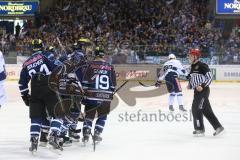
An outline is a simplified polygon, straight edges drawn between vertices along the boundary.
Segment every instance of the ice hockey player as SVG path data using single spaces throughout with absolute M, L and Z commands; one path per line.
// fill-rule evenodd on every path
M 96 57 L 93 61 L 89 62 L 89 66 L 85 69 L 87 74 L 83 77 L 82 83 L 85 93 L 86 99 L 84 100 L 85 108 L 85 117 L 83 125 L 83 137 L 82 139 L 83 143 L 87 143 L 89 139 L 90 133 L 93 137 L 93 141 L 98 142 L 102 141 L 102 137 L 100 136 L 103 131 L 107 117 L 110 111 L 110 106 L 114 91 L 115 91 L 116 81 L 116 77 L 114 67 L 108 63 L 103 59 L 105 54 L 103 49 L 97 47 L 95 52 L 94 52 Z M 92 134 L 91 133 L 93 122 L 95 115 L 97 115 L 97 119 L 95 124 L 94 133 Z
M 169 105 L 169 109 L 170 111 L 174 111 L 173 105 L 175 96 L 177 96 L 177 98 L 180 112 L 181 111 L 186 111 L 183 106 L 183 98 L 182 89 L 178 78 L 182 75 L 183 76 L 187 76 L 187 72 L 186 71 L 179 60 L 177 60 L 175 55 L 174 54 L 170 54 L 168 58 L 169 60 L 163 64 L 163 74 L 160 75 L 155 85 L 157 87 L 159 87 L 164 79 L 166 82 L 167 87 L 169 94 L 170 92 L 168 101 Z
M 189 82 L 188 89 L 193 89 L 194 91 L 194 97 L 192 105 L 192 110 L 194 126 L 195 131 L 192 133 L 196 136 L 204 136 L 205 128 L 204 129 L 203 114 L 211 124 L 215 130 L 215 131 L 213 135 L 215 136 L 223 132 L 224 129 L 213 112 L 208 98 L 209 98 L 210 89 L 209 86 L 210 85 L 213 78 L 213 76 L 207 64 L 204 63 L 199 60 L 201 53 L 199 49 L 191 49 L 189 53 L 189 60 L 191 64 L 191 70 L 189 76 Z
M 43 119 L 42 120 L 41 130 L 40 137 L 40 141 L 39 146 L 44 147 L 46 147 L 47 146 L 49 133 L 50 127 L 51 118 L 46 110 L 46 117 Z M 52 46 L 48 46 L 46 49 L 45 53 L 44 51 L 43 53 L 46 58 L 56 64 L 61 63 L 57 60 L 56 51 L 55 53 L 55 48 Z
M 4 82 L 6 78 L 7 74 L 6 76 L 5 64 L 4 57 L 3 58 L 3 54 L 0 50 L 0 109 L 1 107 L 6 101 L 6 95 L 4 86 Z
M 87 67 L 86 66 L 88 48 L 92 45 L 90 40 L 87 38 L 80 38 L 77 42 L 73 44 L 73 51 L 70 55 L 69 53 L 67 59 L 78 59 L 79 61 L 79 63 L 75 69 L 73 73 L 69 73 L 67 77 L 73 81 L 80 81 L 77 83 L 81 83 L 82 78 L 84 74 L 88 74 L 87 73 L 83 73 L 83 68 Z M 68 125 L 68 135 L 71 141 L 75 142 L 79 142 L 80 138 L 80 134 L 79 136 L 80 131 L 77 127 L 78 121 L 78 117 L 80 116 L 81 108 L 81 104 L 79 101 L 78 103 L 79 95 L 68 95 L 71 97 L 69 97 L 73 103 L 71 103 L 72 105 L 70 108 L 70 112 L 69 117 L 65 117 L 64 124 L 66 129 Z M 68 143 L 70 143 L 70 141 L 65 141 Z M 67 139 L 67 137 L 64 137 L 64 139 Z
M 53 148 L 62 150 L 61 143 L 59 138 L 60 128 L 62 123 L 61 119 L 55 118 L 54 112 L 54 108 L 58 101 L 57 97 L 54 91 L 50 90 L 48 83 L 48 78 L 52 71 L 56 66 L 54 62 L 45 57 L 43 51 L 43 45 L 42 40 L 38 39 L 32 40 L 33 53 L 24 63 L 20 74 L 19 87 L 21 94 L 23 100 L 28 107 L 29 105 L 30 117 L 31 121 L 30 132 L 30 137 L 31 145 L 29 149 L 32 152 L 37 150 L 38 145 L 38 141 L 41 128 L 44 119 L 46 119 L 46 109 L 49 115 L 54 118 L 51 121 L 51 131 L 49 140 L 49 144 L 53 146 Z M 31 79 L 31 94 L 29 94 L 28 84 Z
M 62 102 L 62 104 L 67 111 L 67 114 L 63 116 L 63 124 L 61 127 L 61 138 L 63 138 L 64 146 L 69 146 L 73 141 L 78 142 L 80 138 L 79 134 L 81 130 L 77 128 L 77 124 L 81 109 L 81 102 L 82 96 L 80 91 L 81 89 L 81 83 L 79 79 L 83 78 L 82 77 L 82 68 L 84 68 L 86 64 L 85 52 L 84 47 L 91 45 L 90 40 L 84 38 L 80 38 L 77 43 L 73 44 L 73 52 L 67 52 L 67 55 L 60 57 L 61 61 L 64 65 L 59 65 L 53 72 L 50 77 L 52 77 L 51 83 L 56 84 L 56 87 L 52 87 L 52 89 L 58 92 Z M 74 91 L 70 91 L 71 88 L 78 88 L 76 89 L 71 89 Z M 68 137 L 67 135 L 68 132 Z

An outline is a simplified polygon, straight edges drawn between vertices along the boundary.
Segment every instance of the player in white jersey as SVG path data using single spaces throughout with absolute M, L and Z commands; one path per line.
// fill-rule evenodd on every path
M 184 68 L 179 60 L 177 60 L 175 55 L 174 54 L 170 54 L 168 58 L 169 59 L 168 61 L 164 63 L 163 70 L 163 74 L 160 76 L 159 77 L 155 85 L 157 87 L 159 87 L 164 79 L 166 82 L 167 88 L 169 93 L 170 93 L 168 102 L 169 104 L 169 109 L 170 111 L 174 111 L 173 105 L 175 96 L 177 96 L 178 103 L 179 107 L 179 110 L 184 111 L 186 111 L 183 106 L 183 98 L 182 89 L 180 83 L 178 79 L 180 75 L 187 76 L 186 70 Z
M 6 95 L 4 87 L 4 82 L 6 78 L 5 62 L 4 59 L 3 54 L 0 50 L 0 109 L 1 107 L 6 101 Z

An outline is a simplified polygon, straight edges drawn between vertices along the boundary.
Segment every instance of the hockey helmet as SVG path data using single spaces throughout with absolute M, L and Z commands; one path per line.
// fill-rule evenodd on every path
M 85 38 L 80 38 L 79 40 L 72 45 L 72 49 L 74 50 L 78 50 L 79 49 L 83 50 L 90 46 L 91 46 L 91 41 L 89 39 Z
M 55 52 L 55 48 L 53 46 L 49 46 L 48 48 L 47 46 L 47 51 L 51 52 Z
M 77 44 L 80 46 L 90 46 L 91 45 L 91 41 L 87 38 L 81 38 L 79 39 Z
M 176 59 L 176 56 L 173 54 L 169 54 L 168 58 L 169 60 L 172 59 Z
M 96 47 L 94 54 L 95 52 L 95 56 L 102 57 L 104 57 L 105 54 L 103 49 L 99 47 Z
M 201 53 L 199 49 L 191 49 L 189 53 L 189 55 L 193 55 L 197 57 L 198 59 L 201 55 Z
M 43 44 L 41 39 L 35 39 L 32 41 L 32 45 L 33 51 L 39 51 L 43 49 Z

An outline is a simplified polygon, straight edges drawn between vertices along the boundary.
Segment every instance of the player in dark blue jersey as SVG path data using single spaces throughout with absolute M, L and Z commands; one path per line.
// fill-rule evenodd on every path
M 78 118 L 80 114 L 81 106 L 81 84 L 80 80 L 82 76 L 82 69 L 86 64 L 85 50 L 84 47 L 91 45 L 90 40 L 81 37 L 77 43 L 73 45 L 73 52 L 72 52 L 61 58 L 62 63 L 63 65 L 58 66 L 53 72 L 51 76 L 50 80 L 53 85 L 52 89 L 58 92 L 61 99 L 62 105 L 66 111 L 63 117 L 62 133 L 61 136 L 65 143 L 71 143 L 71 141 L 79 141 L 80 137 L 78 134 L 81 130 L 76 129 L 77 127 Z M 60 114 L 62 114 L 61 107 L 57 107 Z M 67 132 L 69 133 L 69 137 L 67 137 Z M 75 90 L 70 88 L 76 88 Z M 72 90 L 73 91 L 68 90 L 70 89 Z
M 97 48 L 94 55 L 96 56 L 95 60 L 91 61 L 88 66 L 85 70 L 86 73 L 83 78 L 82 83 L 83 87 L 85 91 L 85 97 L 84 101 L 85 107 L 85 118 L 83 126 L 83 137 L 82 141 L 85 143 L 89 141 L 89 136 L 91 133 L 92 124 L 96 114 L 97 114 L 97 118 L 94 130 L 93 140 L 97 142 L 103 139 L 99 136 L 103 131 L 107 117 L 110 111 L 110 106 L 113 96 L 115 90 L 116 82 L 116 77 L 114 67 L 108 63 L 104 59 L 104 51 L 98 47 Z
M 50 119 L 51 121 L 50 117 L 45 117 L 45 118 L 42 123 L 41 128 L 40 141 L 39 146 L 46 147 L 48 142 L 48 138 L 50 127 Z M 58 66 L 63 64 L 62 63 L 58 58 L 57 60 L 58 55 L 56 53 L 55 47 L 51 46 L 49 46 L 47 47 L 45 52 L 43 52 L 43 54 L 48 60 L 52 62 L 56 65 Z
M 41 126 L 45 124 L 45 122 L 47 115 L 53 117 L 51 121 L 51 132 L 52 132 L 50 136 L 49 143 L 55 147 L 53 148 L 61 149 L 59 138 L 58 138 L 62 121 L 59 119 L 55 118 L 54 112 L 54 108 L 58 101 L 57 97 L 54 91 L 50 90 L 48 83 L 48 78 L 52 71 L 56 66 L 55 61 L 51 61 L 44 55 L 43 51 L 43 45 L 41 39 L 37 39 L 32 41 L 33 49 L 33 53 L 24 63 L 20 74 L 19 87 L 21 94 L 23 100 L 28 107 L 29 105 L 30 113 L 31 125 L 30 129 L 31 141 L 31 145 L 29 149 L 31 151 L 37 151 L 38 142 Z M 29 93 L 28 84 L 31 79 L 31 96 Z
M 82 78 L 84 74 L 82 70 L 86 67 L 87 64 L 86 63 L 87 58 L 86 56 L 87 48 L 91 46 L 91 42 L 89 39 L 85 38 L 80 38 L 77 42 L 73 44 L 73 52 L 69 54 L 68 53 L 67 59 L 71 59 L 71 61 L 76 61 L 78 62 L 73 62 L 78 64 L 72 72 L 68 74 L 66 78 L 76 82 L 81 83 Z M 78 142 L 80 138 L 79 132 L 81 131 L 78 128 L 77 130 L 78 117 L 80 116 L 81 108 L 81 103 L 79 97 L 79 95 L 71 95 L 63 97 L 71 99 L 73 105 L 70 108 L 70 112 L 69 117 L 65 118 L 64 123 L 66 129 L 68 129 L 69 136 L 72 141 Z M 66 139 L 67 140 L 69 138 L 64 137 L 64 139 Z M 71 119 L 70 121 L 68 120 Z

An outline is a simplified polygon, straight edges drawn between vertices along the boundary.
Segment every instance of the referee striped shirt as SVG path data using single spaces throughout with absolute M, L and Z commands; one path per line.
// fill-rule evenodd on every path
M 199 61 L 199 62 L 196 63 L 191 65 L 190 77 L 189 82 L 192 89 L 195 89 L 197 86 L 208 87 L 211 83 L 213 79 L 213 76 L 207 64 L 203 63 Z

